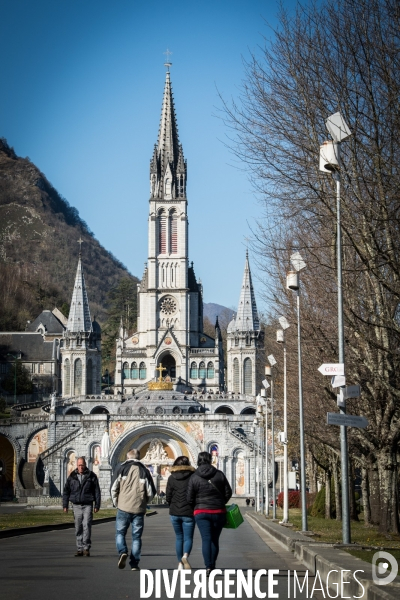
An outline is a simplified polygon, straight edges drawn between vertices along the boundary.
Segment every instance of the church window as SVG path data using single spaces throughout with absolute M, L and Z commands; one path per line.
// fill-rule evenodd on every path
M 170 196 L 171 194 L 171 178 L 169 177 L 168 176 L 165 180 L 165 192 L 166 196 Z
M 190 378 L 194 379 L 198 378 L 198 373 L 197 364 L 196 362 L 192 362 L 191 364 L 190 373 Z
M 251 344 L 251 337 L 249 333 L 247 333 L 246 336 L 246 346 L 250 346 Z
M 86 393 L 88 394 L 92 394 L 94 393 L 93 386 L 93 366 L 92 361 L 93 360 L 89 359 L 87 365 L 87 389 Z
M 206 378 L 206 369 L 205 364 L 202 360 L 199 365 L 199 378 L 204 379 Z
M 239 346 L 239 339 L 236 335 L 235 340 L 235 346 Z
M 64 363 L 64 394 L 66 395 L 70 395 L 71 391 L 70 390 L 70 377 L 71 373 L 70 368 L 70 363 L 69 359 L 66 359 Z
M 131 379 L 138 379 L 139 377 L 139 370 L 136 362 L 133 362 L 131 365 Z
M 214 377 L 214 364 L 213 362 L 209 362 L 207 365 L 207 378 L 209 379 L 213 379 Z
M 130 370 L 128 362 L 125 362 L 123 365 L 123 378 L 125 379 L 129 379 L 130 377 Z
M 175 254 L 178 252 L 177 233 L 177 215 L 176 211 L 171 211 L 169 218 L 169 242 L 170 248 L 169 250 L 171 254 Z
M 147 373 L 146 366 L 144 362 L 141 362 L 139 368 L 139 378 L 141 379 L 145 379 L 147 375 Z
M 177 305 L 175 300 L 173 297 L 167 296 L 161 300 L 160 305 L 160 311 L 165 315 L 171 315 L 175 313 L 177 309 Z
M 44 374 L 45 370 L 44 369 L 44 365 L 45 364 L 41 363 L 39 365 L 39 371 L 38 371 L 40 374 Z
M 82 392 L 82 360 L 78 358 L 75 362 L 74 369 L 74 395 L 76 396 L 81 394 Z
M 244 387 L 244 393 L 247 394 L 251 395 L 253 393 L 252 390 L 252 362 L 250 358 L 246 358 L 244 361 L 243 365 Z
M 239 385 L 239 363 L 238 358 L 235 358 L 233 362 L 233 390 L 236 394 L 240 392 Z
M 165 254 L 167 250 L 166 241 L 166 215 L 164 210 L 161 210 L 158 216 L 158 250 L 159 254 Z

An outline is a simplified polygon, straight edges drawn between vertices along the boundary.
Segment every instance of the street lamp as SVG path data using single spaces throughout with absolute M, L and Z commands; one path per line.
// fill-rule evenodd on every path
M 273 378 L 272 369 L 277 362 L 272 354 L 267 357 L 271 367 L 266 366 L 265 372 L 266 376 L 271 376 L 271 451 L 272 473 L 272 485 L 273 507 L 273 520 L 276 520 L 276 496 L 275 473 L 275 448 L 274 425 L 274 382 Z
M 300 439 L 300 454 L 301 476 L 301 493 L 302 515 L 302 532 L 308 532 L 307 513 L 306 482 L 305 442 L 304 439 L 304 421 L 303 400 L 302 377 L 301 331 L 300 322 L 300 279 L 299 275 L 300 271 L 306 267 L 306 265 L 299 252 L 295 252 L 290 258 L 291 263 L 295 270 L 288 273 L 287 278 L 287 288 L 292 290 L 297 291 L 297 311 L 298 333 L 298 376 L 299 398 L 299 417 Z
M 265 487 L 265 516 L 269 518 L 269 466 L 268 462 L 269 458 L 268 443 L 268 413 L 267 390 L 270 386 L 267 380 L 263 380 L 264 389 L 261 390 L 261 403 L 264 402 L 265 408 L 265 441 L 264 439 L 265 447 L 265 478 L 263 479 Z M 267 371 L 270 367 L 266 366 L 265 370 L 267 376 Z
M 345 364 L 343 305 L 342 271 L 341 213 L 340 186 L 340 143 L 350 136 L 351 132 L 341 114 L 337 112 L 326 119 L 326 126 L 334 141 L 325 141 L 320 148 L 320 163 L 319 167 L 322 172 L 331 173 L 336 182 L 337 201 L 336 205 L 337 221 L 337 276 L 338 298 L 338 331 L 339 363 Z M 342 540 L 344 544 L 351 544 L 351 539 L 349 501 L 348 457 L 347 430 L 346 426 L 340 426 L 341 460 L 342 492 Z M 339 410 L 341 414 L 346 414 L 346 404 L 344 398 Z
M 284 447 L 284 489 L 283 516 L 282 523 L 289 523 L 288 490 L 288 450 L 287 446 L 288 442 L 287 427 L 287 377 L 286 354 L 286 349 L 285 330 L 290 326 L 286 318 L 283 316 L 278 319 L 282 329 L 277 330 L 277 337 L 276 341 L 283 344 L 284 358 L 284 425 L 283 438 L 281 441 Z

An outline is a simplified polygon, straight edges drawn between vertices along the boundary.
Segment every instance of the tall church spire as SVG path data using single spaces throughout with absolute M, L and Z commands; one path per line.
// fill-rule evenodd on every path
M 67 331 L 74 333 L 83 332 L 91 332 L 92 326 L 88 299 L 83 272 L 80 251 L 74 287 L 69 314 L 67 326 Z
M 166 76 L 159 129 L 158 138 L 150 164 L 151 190 L 152 197 L 171 199 L 185 196 L 186 184 L 186 162 L 184 159 L 182 147 L 180 144 L 170 77 L 170 72 L 167 71 Z
M 236 329 L 243 332 L 250 331 L 258 331 L 260 328 L 255 297 L 250 268 L 248 256 L 248 251 L 246 251 L 246 258 L 242 286 L 239 300 L 238 309 L 235 321 L 235 325 Z

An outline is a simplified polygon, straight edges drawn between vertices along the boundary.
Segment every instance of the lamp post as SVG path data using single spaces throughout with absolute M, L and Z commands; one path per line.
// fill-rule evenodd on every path
M 302 365 L 301 342 L 300 311 L 300 281 L 299 272 L 307 266 L 299 252 L 295 252 L 290 259 L 295 271 L 287 274 L 287 288 L 293 290 L 297 291 L 297 311 L 298 333 L 298 376 L 299 398 L 299 415 L 300 443 L 301 489 L 302 519 L 302 531 L 307 533 L 308 529 L 307 508 L 306 485 L 306 472 L 305 451 L 304 428 L 303 394 L 302 383 Z
M 264 387 L 261 391 L 261 398 L 265 405 L 265 437 L 264 441 L 265 445 L 265 476 L 264 480 L 265 490 L 265 504 L 264 511 L 266 517 L 269 517 L 269 466 L 268 461 L 269 457 L 268 444 L 268 405 L 267 401 L 266 390 L 269 386 L 268 380 L 264 380 L 263 383 Z M 267 374 L 268 365 L 265 368 L 265 374 Z
M 256 474 L 257 468 L 257 462 L 256 445 L 255 432 L 254 421 L 253 419 L 253 424 L 250 429 L 250 432 L 253 436 L 254 461 L 254 509 L 256 513 L 257 507 L 256 498 L 257 494 L 256 490 L 257 482 L 257 478 Z
M 289 523 L 288 490 L 288 450 L 287 446 L 288 442 L 287 427 L 287 375 L 286 352 L 285 330 L 290 326 L 286 318 L 282 316 L 278 319 L 282 329 L 277 330 L 277 342 L 283 344 L 284 364 L 284 425 L 283 438 L 282 442 L 284 447 L 284 491 L 283 514 L 282 523 Z
M 272 485 L 273 507 L 272 513 L 273 515 L 273 520 L 276 520 L 276 495 L 275 472 L 275 448 L 274 425 L 274 382 L 272 370 L 273 367 L 277 362 L 272 354 L 267 357 L 271 367 L 267 367 L 266 366 L 266 375 L 271 377 L 271 452 L 272 470 L 273 468 L 272 477 Z M 270 372 L 267 372 L 268 368 Z
M 337 276 L 338 298 L 338 337 L 339 363 L 345 364 L 343 306 L 342 271 L 341 213 L 340 184 L 340 144 L 350 136 L 351 132 L 341 114 L 337 112 L 326 119 L 326 126 L 334 141 L 325 141 L 320 148 L 320 160 L 319 169 L 323 172 L 332 174 L 336 182 L 336 198 L 337 234 Z M 347 430 L 346 426 L 340 426 L 341 464 L 342 492 L 342 540 L 344 544 L 351 544 L 351 538 L 349 500 L 348 457 Z M 343 394 L 343 401 L 339 408 L 341 414 L 346 414 L 345 394 Z
M 17 359 L 21 357 L 21 352 L 20 350 L 18 354 L 7 353 L 7 356 L 12 356 L 10 357 L 14 358 L 14 406 L 16 403 L 16 399 L 17 379 Z

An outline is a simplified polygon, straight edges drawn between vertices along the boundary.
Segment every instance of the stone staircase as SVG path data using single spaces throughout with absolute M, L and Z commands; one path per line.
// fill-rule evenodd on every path
M 263 449 L 246 435 L 247 434 L 242 431 L 237 428 L 233 428 L 229 426 L 229 430 L 232 435 L 246 445 L 253 451 L 254 450 L 264 457 L 266 456 L 265 450 Z

